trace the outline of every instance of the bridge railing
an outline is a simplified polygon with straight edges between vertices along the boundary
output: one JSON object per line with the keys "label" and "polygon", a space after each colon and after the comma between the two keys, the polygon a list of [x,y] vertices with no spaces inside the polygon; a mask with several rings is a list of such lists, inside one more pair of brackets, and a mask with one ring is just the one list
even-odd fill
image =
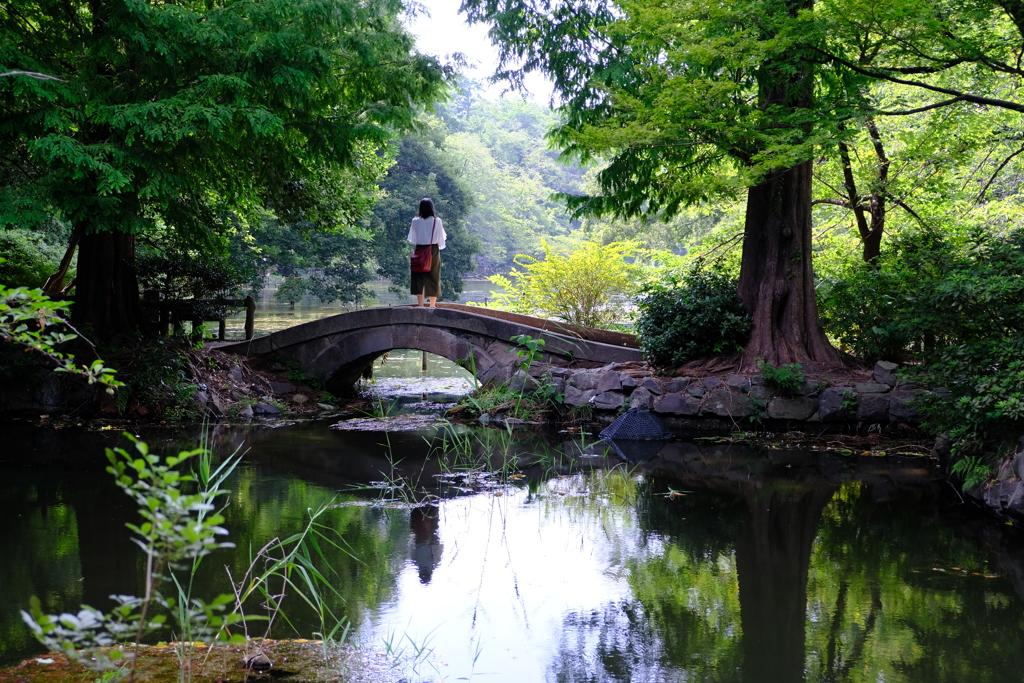
{"label": "bridge railing", "polygon": [[144,297],[142,306],[158,312],[158,328],[162,334],[169,334],[171,330],[180,331],[183,323],[188,320],[195,328],[206,322],[218,322],[218,339],[224,341],[226,334],[226,319],[229,309],[244,309],[246,313],[244,328],[245,340],[251,340],[254,336],[255,300],[251,295],[241,299],[231,299],[223,298],[201,299],[165,300]]}

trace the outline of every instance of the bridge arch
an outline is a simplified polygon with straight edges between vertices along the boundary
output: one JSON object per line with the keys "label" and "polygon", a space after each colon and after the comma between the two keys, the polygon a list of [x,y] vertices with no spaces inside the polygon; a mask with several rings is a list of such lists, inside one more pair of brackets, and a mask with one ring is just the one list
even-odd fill
{"label": "bridge arch", "polygon": [[392,349],[413,349],[426,351],[475,369],[477,378],[483,384],[506,381],[518,370],[518,357],[508,350],[515,345],[509,339],[522,334],[545,340],[545,354],[538,363],[562,366],[603,364],[641,359],[633,337],[589,331],[605,342],[573,336],[587,333],[585,328],[573,328],[535,318],[449,304],[433,309],[412,306],[378,307],[342,314],[302,324],[259,338],[222,347],[225,351],[248,355],[265,355],[298,364],[308,378],[321,382],[331,392],[339,395],[348,391],[375,359]]}

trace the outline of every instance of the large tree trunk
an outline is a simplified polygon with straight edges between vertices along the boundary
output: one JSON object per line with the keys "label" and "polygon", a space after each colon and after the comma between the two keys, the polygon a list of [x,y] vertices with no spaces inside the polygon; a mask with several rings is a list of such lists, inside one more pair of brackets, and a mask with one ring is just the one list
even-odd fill
{"label": "large tree trunk", "polygon": [[[812,168],[810,159],[789,168],[772,170],[757,184],[748,189],[739,293],[752,318],[753,326],[750,339],[742,354],[741,371],[756,372],[759,358],[774,365],[797,363],[816,368],[842,365],[838,352],[828,341],[820,324],[816,303],[812,261]],[[781,113],[784,126],[801,126],[810,134],[810,124],[787,120],[791,114],[810,108],[813,98],[813,61],[806,58],[798,45],[785,53],[766,60],[758,70],[759,106],[767,112]],[[784,0],[785,11],[794,19],[813,6],[815,0]],[[766,40],[777,35],[769,31],[763,36]]]}
{"label": "large tree trunk", "polygon": [[812,168],[809,161],[788,169],[774,172],[763,181],[748,190],[745,231],[739,287],[739,295],[752,316],[753,324],[750,340],[744,349],[741,365],[743,371],[756,372],[758,357],[774,365],[798,363],[811,367],[828,367],[841,365],[840,355],[827,339],[820,324],[816,303],[812,262],[811,197]]}
{"label": "large tree trunk", "polygon": [[80,240],[75,302],[71,322],[88,334],[97,338],[106,339],[136,335],[141,322],[141,306],[135,267],[135,235],[118,231],[108,231],[98,232],[83,230]]}

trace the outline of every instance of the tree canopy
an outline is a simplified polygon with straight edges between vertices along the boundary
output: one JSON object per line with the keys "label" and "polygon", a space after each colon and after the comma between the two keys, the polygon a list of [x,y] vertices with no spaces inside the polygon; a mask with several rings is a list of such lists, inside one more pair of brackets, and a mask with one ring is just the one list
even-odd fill
{"label": "tree canopy", "polygon": [[366,3],[344,0],[187,0],[173,4],[139,1],[34,0],[0,7],[0,71],[19,70],[54,75],[55,80],[16,76],[0,80],[0,141],[5,151],[0,163],[0,226],[40,224],[53,213],[71,224],[80,247],[75,318],[107,335],[132,332],[140,321],[133,264],[135,238],[165,226],[185,244],[209,245],[213,235],[266,209],[285,221],[307,220],[329,229],[345,229],[349,199],[344,173],[359,173],[361,156],[387,143],[394,130],[411,127],[417,109],[438,99],[451,72],[434,58],[417,54],[412,36],[399,24],[400,0]]}

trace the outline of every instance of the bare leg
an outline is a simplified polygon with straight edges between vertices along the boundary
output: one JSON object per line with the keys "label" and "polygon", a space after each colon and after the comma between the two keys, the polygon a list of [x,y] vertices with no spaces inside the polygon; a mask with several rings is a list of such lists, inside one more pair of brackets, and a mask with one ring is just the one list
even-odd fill
{"label": "bare leg", "polygon": [[436,308],[436,301],[437,297],[435,296],[430,296],[429,298],[430,302],[429,306],[432,308]]}
{"label": "bare leg", "polygon": [[415,296],[417,296],[417,305],[421,307],[424,306],[425,299],[424,298],[424,294],[421,292]]}

